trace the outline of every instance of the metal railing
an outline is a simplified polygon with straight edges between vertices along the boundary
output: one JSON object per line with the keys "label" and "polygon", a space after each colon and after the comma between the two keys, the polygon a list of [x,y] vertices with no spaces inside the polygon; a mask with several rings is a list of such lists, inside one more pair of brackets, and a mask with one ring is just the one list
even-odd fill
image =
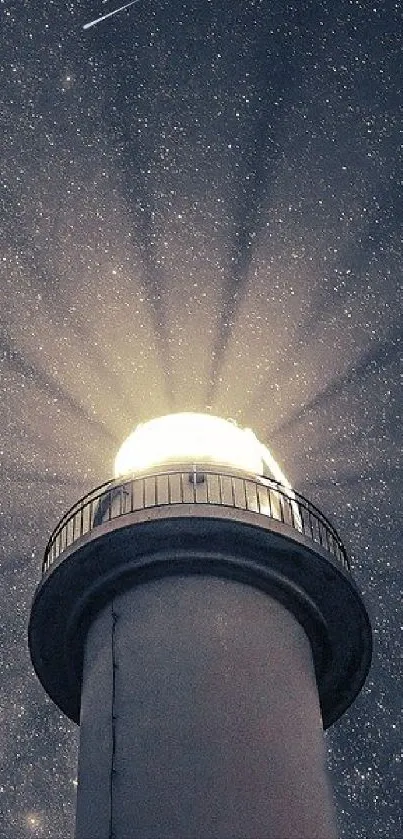
{"label": "metal railing", "polygon": [[108,481],[79,500],[63,517],[53,532],[46,547],[42,568],[43,575],[66,549],[104,523],[137,511],[168,505],[192,504],[197,505],[216,505],[255,512],[275,521],[279,521],[302,534],[330,554],[340,563],[344,570],[350,571],[350,562],[344,547],[334,527],[318,509],[300,494],[283,486],[275,480],[261,477],[247,477],[221,472],[210,471],[199,467],[190,467],[179,471],[169,471],[115,481]]}

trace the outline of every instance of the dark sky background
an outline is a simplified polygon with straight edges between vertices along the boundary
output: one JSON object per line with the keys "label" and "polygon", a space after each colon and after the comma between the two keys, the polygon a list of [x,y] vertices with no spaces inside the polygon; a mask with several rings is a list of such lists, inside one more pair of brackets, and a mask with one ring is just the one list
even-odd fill
{"label": "dark sky background", "polygon": [[73,837],[78,731],[47,698],[34,675],[27,648],[27,621],[45,544],[59,517],[76,499],[111,476],[116,449],[138,421],[176,410],[206,410],[251,426],[270,449],[295,487],[333,519],[352,556],[355,578],[365,598],[374,628],[374,664],[364,690],[348,713],[325,735],[341,839],[399,839],[403,832],[399,819],[398,780],[402,759],[398,727],[401,696],[398,665],[401,573],[398,553],[400,500],[396,466],[399,436],[399,280],[402,262],[402,20],[399,2],[340,0],[280,2],[265,0],[144,0],[86,32],[82,25],[120,5],[102,1],[0,0],[1,26],[1,419],[1,752],[2,838]]}

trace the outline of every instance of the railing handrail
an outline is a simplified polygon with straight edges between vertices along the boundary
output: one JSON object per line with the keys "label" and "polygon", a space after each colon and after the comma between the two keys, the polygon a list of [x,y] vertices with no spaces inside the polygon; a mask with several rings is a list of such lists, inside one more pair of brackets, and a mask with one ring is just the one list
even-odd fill
{"label": "railing handrail", "polygon": [[[258,475],[250,474],[236,470],[221,469],[215,466],[191,463],[187,465],[178,465],[159,471],[145,471],[140,474],[131,474],[107,481],[90,491],[71,506],[62,517],[54,529],[46,546],[42,568],[43,574],[51,564],[48,560],[56,541],[59,536],[78,513],[82,514],[87,507],[107,496],[112,490],[117,489],[143,481],[148,478],[156,479],[163,476],[188,475],[197,474],[206,476],[213,475],[252,482],[257,486],[262,486],[286,498],[291,505],[296,504],[298,511],[302,509],[315,518],[334,539],[342,557],[342,565],[350,571],[350,563],[347,553],[335,527],[319,508],[295,490],[272,478]],[[92,522],[87,532],[91,532],[100,525]],[[300,529],[294,524],[289,526],[296,531]],[[193,499],[195,504],[203,504],[203,502]],[[338,555],[329,549],[329,552],[336,556]],[[237,505],[233,504],[234,509],[238,509]],[[303,526],[302,531],[308,536]],[[123,511],[120,515],[127,515]],[[267,517],[276,519],[271,515]],[[311,539],[315,542],[312,534]],[[176,502],[182,504],[187,502]]]}

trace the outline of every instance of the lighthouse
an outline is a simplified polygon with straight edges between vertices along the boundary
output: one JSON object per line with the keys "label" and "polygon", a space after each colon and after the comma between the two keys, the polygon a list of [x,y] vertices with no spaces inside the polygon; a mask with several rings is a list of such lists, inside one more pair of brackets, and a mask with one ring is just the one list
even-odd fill
{"label": "lighthouse", "polygon": [[42,578],[34,595],[29,626],[29,645],[34,668],[47,694],[70,719],[80,725],[76,839],[334,839],[338,836],[326,764],[323,732],[349,708],[363,685],[370,666],[372,642],[368,613],[351,573],[350,561],[337,531],[320,510],[293,489],[270,452],[250,430],[209,414],[182,413],[156,418],[137,427],[116,456],[115,477],[78,501],[62,518],[49,540],[42,565]]}

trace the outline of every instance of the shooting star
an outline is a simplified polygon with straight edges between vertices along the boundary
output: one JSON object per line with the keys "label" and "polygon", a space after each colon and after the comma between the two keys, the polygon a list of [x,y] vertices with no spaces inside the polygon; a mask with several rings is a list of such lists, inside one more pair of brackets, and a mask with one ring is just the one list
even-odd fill
{"label": "shooting star", "polygon": [[86,30],[94,26],[100,22],[106,19],[131,6],[140,0],[130,0],[132,1],[127,3],[121,7],[102,16],[82,26],[85,31]]}

